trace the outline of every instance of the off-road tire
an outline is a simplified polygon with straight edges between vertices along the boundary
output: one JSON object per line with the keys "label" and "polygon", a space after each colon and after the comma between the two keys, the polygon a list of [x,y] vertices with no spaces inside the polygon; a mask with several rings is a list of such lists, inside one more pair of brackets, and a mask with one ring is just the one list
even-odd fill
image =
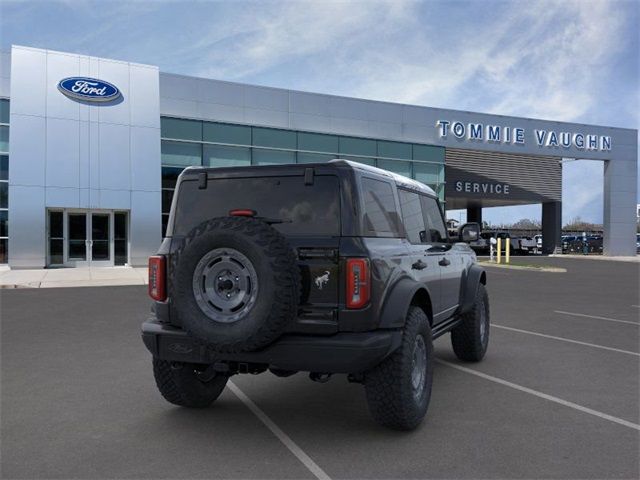
{"label": "off-road tire", "polygon": [[[479,284],[477,290],[472,309],[468,312],[462,315],[462,322],[451,331],[451,341],[453,349],[457,357],[461,360],[469,362],[477,362],[481,361],[486,353],[488,346],[490,330],[489,300],[486,288],[483,284]],[[485,323],[484,335],[481,334],[481,322]]]}
{"label": "off-road tire", "polygon": [[[401,346],[392,354],[381,363],[365,374],[364,382],[367,401],[371,415],[381,425],[398,430],[412,430],[420,424],[426,414],[430,400],[433,375],[433,349],[430,325],[426,314],[421,308],[411,306],[409,310],[404,328]],[[415,398],[412,384],[412,378],[413,356],[417,336],[422,336],[426,350],[425,382],[420,399]]]}
{"label": "off-road tire", "polygon": [[224,389],[228,379],[226,376],[217,376],[207,382],[203,382],[198,376],[192,364],[178,364],[154,358],[153,363],[153,371],[157,387],[164,398],[169,402],[176,405],[191,408],[204,408],[210,406],[220,395]]}
{"label": "off-road tire", "polygon": [[[170,284],[174,309],[183,328],[196,339],[206,344],[215,352],[240,352],[257,350],[271,343],[281,335],[288,324],[296,318],[300,296],[300,271],[294,251],[289,245],[286,238],[268,224],[258,219],[243,217],[220,217],[204,222],[193,229],[184,239],[182,244],[172,257]],[[241,253],[249,259],[256,271],[258,282],[257,297],[249,312],[239,320],[229,323],[215,321],[204,313],[196,301],[192,284],[196,265],[207,253],[219,248],[231,248]]]}

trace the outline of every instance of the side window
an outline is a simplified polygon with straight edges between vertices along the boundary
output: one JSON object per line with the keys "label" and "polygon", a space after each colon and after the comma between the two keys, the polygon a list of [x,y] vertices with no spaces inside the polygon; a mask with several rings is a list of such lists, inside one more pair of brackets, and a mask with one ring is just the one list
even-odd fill
{"label": "side window", "polygon": [[421,196],[422,208],[424,215],[427,228],[427,233],[428,241],[435,243],[440,243],[447,242],[447,235],[445,226],[440,209],[436,200],[433,198],[425,196]]}
{"label": "side window", "polygon": [[426,239],[425,219],[423,215],[420,196],[416,193],[407,191],[402,189],[398,189],[403,221],[408,240],[413,244],[425,243]]}
{"label": "side window", "polygon": [[396,207],[393,189],[390,183],[365,177],[363,177],[362,182],[365,216],[364,214],[365,229],[371,232],[378,233],[398,235],[400,231],[400,224]]}

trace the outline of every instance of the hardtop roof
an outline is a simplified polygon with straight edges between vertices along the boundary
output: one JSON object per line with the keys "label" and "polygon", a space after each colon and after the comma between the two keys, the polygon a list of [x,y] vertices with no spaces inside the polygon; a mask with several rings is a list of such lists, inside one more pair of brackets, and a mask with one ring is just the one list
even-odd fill
{"label": "hardtop roof", "polygon": [[318,168],[320,171],[335,168],[346,168],[362,172],[387,178],[393,181],[397,186],[421,192],[430,196],[437,197],[437,195],[433,189],[422,183],[416,180],[405,177],[396,173],[350,160],[336,158],[328,162],[323,162],[303,164],[266,165],[260,166],[256,165],[231,167],[214,167],[192,166],[188,167],[183,171],[183,175],[199,173],[205,171],[209,174],[222,177],[240,177],[243,173],[258,172],[268,175],[286,174],[288,172],[293,174],[297,174],[307,168]]}

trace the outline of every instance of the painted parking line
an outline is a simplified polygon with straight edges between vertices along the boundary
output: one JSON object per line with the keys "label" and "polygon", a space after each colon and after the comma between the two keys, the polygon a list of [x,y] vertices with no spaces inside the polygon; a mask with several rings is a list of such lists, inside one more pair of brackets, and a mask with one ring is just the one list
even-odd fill
{"label": "painted parking line", "polygon": [[596,410],[591,409],[575,403],[522,386],[478,371],[470,368],[465,367],[446,361],[436,358],[436,362],[453,368],[511,388],[573,409],[619,424],[632,429],[640,431],[640,425],[617,417],[612,416]]}
{"label": "painted parking line", "polygon": [[514,328],[495,324],[491,323],[491,327],[532,335],[542,337],[570,343],[616,352],[640,357],[640,353],[625,350],[604,346],[570,339],[566,338],[549,335],[531,331]]}
{"label": "painted parking line", "polygon": [[607,317],[597,316],[578,313],[563,311],[559,311],[555,310],[554,313],[571,316],[588,318],[620,323],[629,324],[640,326],[640,323],[632,321],[620,320]]}
{"label": "painted parking line", "polygon": [[301,448],[283,431],[237,386],[232,381],[228,381],[227,386],[236,396],[284,445],[317,479],[322,480],[332,480]]}

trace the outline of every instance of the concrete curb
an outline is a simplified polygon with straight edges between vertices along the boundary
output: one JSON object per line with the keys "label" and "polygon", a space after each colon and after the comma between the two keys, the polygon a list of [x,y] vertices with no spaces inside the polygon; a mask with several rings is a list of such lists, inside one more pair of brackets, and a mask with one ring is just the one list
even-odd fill
{"label": "concrete curb", "polygon": [[636,263],[640,263],[640,255],[636,255],[635,257],[626,256],[618,257],[614,257],[598,255],[592,255],[570,254],[552,254],[548,256],[554,258],[577,259],[586,260],[609,261],[621,262]]}
{"label": "concrete curb", "polygon": [[516,270],[522,270],[542,272],[557,273],[566,273],[567,269],[560,267],[540,266],[542,267],[531,266],[513,265],[501,264],[497,264],[489,262],[479,262],[479,265],[484,266],[495,268],[509,269]]}

